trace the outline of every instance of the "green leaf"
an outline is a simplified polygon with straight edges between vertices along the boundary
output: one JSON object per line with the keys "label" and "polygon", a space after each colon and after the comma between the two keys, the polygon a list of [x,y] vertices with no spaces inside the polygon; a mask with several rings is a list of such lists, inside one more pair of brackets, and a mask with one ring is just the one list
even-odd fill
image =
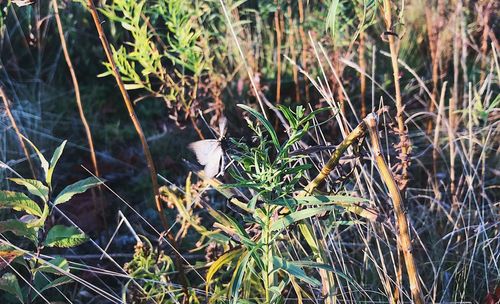
{"label": "green leaf", "polygon": [[83,233],[80,232],[76,227],[60,225],[55,225],[48,231],[47,236],[44,242],[45,246],[52,247],[58,247],[67,248],[77,246],[87,241],[88,237]]}
{"label": "green leaf", "polygon": [[271,231],[283,229],[296,222],[316,215],[328,211],[336,210],[337,206],[323,206],[321,207],[309,208],[294,212],[280,218],[273,223],[272,223],[270,227]]}
{"label": "green leaf", "polygon": [[292,261],[286,261],[280,258],[281,257],[274,256],[273,259],[273,265],[276,270],[280,269],[297,278],[311,285],[316,287],[321,285],[321,283],[316,279],[307,275],[303,269]]}
{"label": "green leaf", "polygon": [[49,188],[46,186],[41,182],[37,180],[32,179],[16,178],[9,178],[9,180],[17,184],[25,187],[30,193],[39,197],[45,202],[47,202],[48,198]]}
{"label": "green leaf", "polygon": [[309,196],[290,198],[279,198],[270,202],[272,204],[284,206],[294,206],[298,204],[303,205],[334,205],[340,202],[342,206],[348,203],[357,203],[366,202],[368,199],[354,197],[350,196],[336,195],[330,196],[319,195],[315,196]]}
{"label": "green leaf", "polygon": [[231,286],[230,290],[232,299],[232,303],[238,303],[238,292],[239,294],[241,284],[245,273],[247,269],[247,264],[251,254],[250,252],[244,252],[238,261],[230,284]]}
{"label": "green leaf", "polygon": [[144,85],[142,84],[128,83],[130,84],[124,84],[124,86],[127,91],[132,90],[140,89],[144,88]]}
{"label": "green leaf", "polygon": [[263,125],[266,129],[270,135],[274,145],[277,148],[281,147],[280,146],[277,135],[275,131],[269,121],[261,114],[257,112],[257,111],[250,107],[242,104],[238,104],[237,106],[247,111],[259,120]]}
{"label": "green leaf", "polygon": [[41,217],[38,219],[27,222],[26,223],[28,228],[39,227],[43,226],[49,214],[49,208],[47,202],[46,204],[45,202],[44,207]]}
{"label": "green leaf", "polygon": [[62,153],[67,142],[67,140],[64,140],[58,148],[57,147],[53,154],[50,162],[50,166],[47,172],[46,179],[47,184],[50,185],[51,185],[52,177],[55,167]]}
{"label": "green leaf", "polygon": [[102,181],[94,177],[91,177],[84,179],[77,182],[68,186],[63,190],[61,191],[57,197],[54,202],[54,205],[56,205],[67,202],[68,201],[76,194],[82,193],[89,189],[90,188],[103,183],[102,182]]}
{"label": "green leaf", "polygon": [[29,144],[35,151],[40,161],[42,169],[43,169],[45,178],[47,178],[49,168],[49,164],[48,162],[43,155],[33,143],[28,139],[25,136],[21,135],[24,140],[29,143]]}
{"label": "green leaf", "polygon": [[[70,277],[66,276],[61,276],[50,282],[39,290],[40,293],[48,289],[56,287],[69,283],[73,282],[73,281]],[[36,298],[37,295],[36,294],[34,298]]]}
{"label": "green leaf", "polygon": [[15,234],[15,235],[27,238],[34,242],[38,241],[37,240],[37,229],[30,227],[25,223],[18,220],[11,219],[4,221],[0,221],[0,233],[4,232],[9,231]]}
{"label": "green leaf", "polygon": [[5,191],[0,191],[0,208],[11,208],[17,211],[23,211],[29,214],[34,215],[40,217],[42,216],[42,212],[39,206],[27,196],[23,193],[10,191]]}
{"label": "green leaf", "polygon": [[39,263],[43,265],[36,269],[36,271],[40,271],[42,272],[63,275],[63,273],[59,270],[57,269],[61,269],[66,272],[69,272],[69,264],[68,262],[65,258],[58,256],[53,259],[49,261],[42,261]]}
{"label": "green leaf", "polygon": [[14,274],[10,273],[5,273],[0,279],[0,289],[5,291],[13,295],[22,303],[24,302],[23,298],[23,294],[19,284],[17,278]]}
{"label": "green leaf", "polygon": [[229,263],[241,253],[243,249],[241,248],[229,251],[225,253],[221,256],[214,262],[212,264],[207,271],[206,278],[206,290],[207,294],[209,292],[209,288],[212,281],[212,279],[216,272],[224,265]]}

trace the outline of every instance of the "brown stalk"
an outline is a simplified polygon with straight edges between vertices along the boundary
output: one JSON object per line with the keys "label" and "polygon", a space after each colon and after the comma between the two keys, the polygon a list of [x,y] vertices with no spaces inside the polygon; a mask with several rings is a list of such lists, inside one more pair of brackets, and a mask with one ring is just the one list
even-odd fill
{"label": "brown stalk", "polygon": [[[301,55],[301,67],[305,72],[307,69],[307,55],[306,44],[308,40],[306,38],[305,32],[303,27],[304,19],[304,9],[303,0],[298,0],[299,22],[299,33],[302,44]],[[309,87],[306,83],[305,88],[305,95],[306,97],[304,102],[309,102],[310,95],[309,91]]]}
{"label": "brown stalk", "polygon": [[316,177],[297,195],[300,196],[304,196],[309,195],[327,178],[331,171],[335,169],[341,157],[344,153],[354,142],[363,137],[366,131],[366,126],[364,122],[361,122],[357,127],[348,134],[333,153],[327,163],[323,167]]}
{"label": "brown stalk", "polygon": [[[291,0],[287,0],[287,4],[288,2],[287,13],[289,21],[289,36],[288,34],[289,41],[291,58],[293,62],[296,62],[296,58],[297,56],[295,46],[295,33],[296,33],[294,24],[294,20],[292,14],[292,5]],[[298,102],[300,101],[300,90],[298,76],[298,68],[296,64],[292,64],[292,75],[295,86],[295,101]]]}
{"label": "brown stalk", "polygon": [[[361,117],[365,117],[367,115],[366,98],[366,77],[364,73],[360,73],[360,83],[361,105]],[[364,53],[365,53],[365,35],[364,31],[360,31],[359,51],[358,49],[359,63],[360,68],[362,71],[366,71],[366,61]]]}
{"label": "brown stalk", "polygon": [[450,191],[452,198],[452,206],[455,210],[458,206],[458,200],[456,195],[455,156],[456,158],[455,143],[456,117],[455,112],[457,109],[459,95],[459,91],[458,87],[459,83],[459,51],[461,47],[460,34],[460,17],[462,9],[462,1],[458,1],[455,16],[455,29],[453,51],[453,76],[454,78],[452,96],[449,107],[449,121],[448,136],[449,144],[450,166]]}
{"label": "brown stalk", "polygon": [[[431,59],[432,73],[432,85],[433,83],[432,97],[429,101],[428,110],[432,114],[435,110],[435,106],[434,101],[437,100],[438,88],[439,70],[439,66],[438,62],[439,60],[438,51],[440,43],[439,42],[439,30],[438,26],[433,23],[435,23],[434,12],[434,8],[426,7],[425,9],[425,13],[427,29]],[[426,130],[427,134],[431,133],[433,129],[433,118],[428,118]]]}
{"label": "brown stalk", "polygon": [[363,120],[369,133],[374,156],[377,166],[382,178],[388,189],[392,200],[398,228],[398,242],[400,245],[402,250],[409,279],[411,292],[413,301],[418,304],[424,304],[424,298],[420,284],[419,276],[415,261],[414,260],[408,221],[404,210],[403,199],[402,195],[393,175],[390,170],[383,156],[379,137],[378,124],[378,118],[374,113],[370,114]]}
{"label": "brown stalk", "polygon": [[91,160],[94,168],[94,172],[96,176],[100,177],[92,135],[89,125],[85,116],[81,100],[79,85],[72,63],[67,47],[58,8],[57,0],[52,0],[52,4],[54,11],[55,18],[58,30],[62,48],[66,63],[67,63],[73,84],[75,92],[76,103],[78,108],[79,115],[85,130],[86,135],[89,146],[91,156]]}
{"label": "brown stalk", "polygon": [[276,104],[280,104],[281,94],[281,50],[282,30],[280,24],[279,16],[280,12],[279,4],[278,0],[275,0],[275,4],[277,8],[274,14],[275,29],[276,35],[277,44],[276,49],[276,53],[277,59],[276,57],[277,69],[276,98]]}
{"label": "brown stalk", "polygon": [[[75,98],[80,118],[83,125],[89,146],[91,159],[94,170],[94,174],[98,177],[100,176],[93,140],[91,131],[84,113],[79,87],[79,83],[69,54],[59,13],[57,2],[57,0],[52,0],[52,5],[54,10],[54,14],[57,26],[63,52],[71,77],[75,93]],[[107,223],[102,204],[97,202],[95,190],[91,188],[93,200],[95,203],[95,214],[97,218],[101,216],[106,227]],[[99,191],[102,191],[99,186]]]}
{"label": "brown stalk", "polygon": [[28,162],[33,178],[35,179],[37,178],[31,158],[29,153],[24,142],[22,133],[21,133],[13,116],[10,110],[10,102],[2,86],[0,86],[0,96],[3,100],[4,105],[6,113],[17,136],[22,149],[25,156]]}
{"label": "brown stalk", "polygon": [[[401,161],[402,173],[401,179],[399,182],[399,186],[403,193],[406,188],[408,181],[408,169],[410,160],[409,156],[410,148],[410,142],[407,134],[407,130],[403,116],[404,112],[404,108],[399,79],[398,53],[399,51],[394,35],[388,33],[387,38],[389,43],[395,90],[396,106],[397,110],[396,117],[400,141],[398,145],[401,150],[399,157]],[[392,23],[391,2],[390,0],[383,0],[383,9],[384,19],[386,26],[386,31],[392,33],[393,27]]]}
{"label": "brown stalk", "polygon": [[492,11],[492,7],[494,6],[494,1],[486,1],[482,6],[479,15],[483,17],[481,21],[483,29],[481,40],[481,57],[480,80],[481,85],[484,81],[486,73],[487,54],[488,48],[488,39],[490,31],[490,19]]}
{"label": "brown stalk", "polygon": [[113,75],[116,81],[128,112],[131,119],[140,139],[145,156],[153,187],[154,196],[156,204],[157,210],[159,213],[160,219],[166,231],[169,227],[165,215],[163,212],[163,207],[159,198],[157,175],[152,156],[141,125],[136,115],[131,101],[112,55],[112,52],[101,24],[95,7],[92,0],[88,0],[87,2],[97,30],[108,61],[111,66]]}
{"label": "brown stalk", "polygon": [[157,178],[157,174],[149,147],[141,125],[136,115],[131,101],[112,55],[112,52],[108,41],[105,34],[95,6],[92,0],[87,0],[87,3],[103,47],[108,61],[111,66],[113,75],[122,95],[125,105],[138,135],[140,139],[145,156],[152,183],[155,204],[163,226],[166,232],[167,238],[174,250],[176,258],[176,266],[179,273],[179,277],[185,293],[185,301],[187,301],[187,283],[179,251],[174,237],[170,231],[169,233],[169,226],[165,215],[163,211],[163,205],[160,198],[159,188]]}
{"label": "brown stalk", "polygon": [[[309,195],[326,179],[329,174],[337,165],[344,152],[358,139],[364,136],[366,129],[364,122],[361,122],[342,142],[333,153],[328,161],[314,179],[302,191],[297,194],[297,197],[303,197]],[[323,246],[319,246],[314,240],[311,236],[313,235],[313,230],[311,226],[303,223],[299,225],[301,233],[305,236],[304,238],[317,257],[316,261],[320,263],[324,263],[326,259],[323,258],[322,250]],[[335,303],[331,291],[333,287],[334,278],[332,274],[323,269],[319,269],[319,273],[322,281],[322,293],[326,296],[325,303]]]}

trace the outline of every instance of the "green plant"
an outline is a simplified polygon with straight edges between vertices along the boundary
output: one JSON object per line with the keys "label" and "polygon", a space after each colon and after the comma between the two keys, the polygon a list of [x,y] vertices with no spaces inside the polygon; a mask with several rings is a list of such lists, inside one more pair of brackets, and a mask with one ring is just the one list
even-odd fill
{"label": "green plant", "polygon": [[[173,283],[170,278],[175,273],[175,269],[173,260],[161,250],[154,247],[145,237],[142,241],[137,243],[134,249],[134,254],[132,260],[125,264],[124,269],[132,278],[124,285],[123,292],[123,298],[127,301],[133,302],[139,299],[144,302],[153,301],[156,303],[179,303],[182,299],[184,295],[181,287]],[[197,299],[196,294],[192,292],[188,295],[189,303],[200,303]],[[142,282],[139,289],[135,284],[136,282]]]}
{"label": "green plant", "polygon": [[[177,0],[160,1],[154,4],[143,1],[118,0],[104,6],[100,11],[110,20],[120,25],[130,36],[130,40],[118,48],[112,47],[113,56],[127,90],[135,90],[142,89],[152,96],[163,99],[169,108],[175,111],[182,109],[186,116],[197,115],[191,108],[197,100],[198,84],[203,73],[211,67],[211,61],[206,48],[200,43],[201,29],[197,22],[198,17],[201,13],[191,3]],[[112,66],[108,63],[104,63],[108,70],[99,76],[112,75]]]}
{"label": "green plant", "polygon": [[[5,272],[0,280],[0,288],[13,296],[22,303],[31,303],[46,290],[72,281],[69,275],[69,265],[67,259],[57,256],[47,261],[42,258],[42,252],[46,248],[69,248],[77,246],[87,241],[87,237],[78,227],[54,224],[49,217],[59,205],[66,203],[75,195],[84,192],[90,188],[99,185],[101,181],[93,177],[87,178],[67,186],[55,196],[52,187],[53,173],[65,146],[66,140],[55,150],[50,161],[47,161],[40,151],[28,139],[24,138],[36,152],[43,172],[43,179],[39,180],[22,178],[9,178],[10,181],[26,188],[30,195],[37,198],[38,203],[25,193],[5,190],[0,191],[0,209],[11,209],[22,213],[19,217],[9,219],[0,222],[0,232],[2,236],[0,254],[2,268],[9,266],[13,272]],[[11,264],[14,259],[28,270],[28,279],[19,278],[20,272],[15,270]],[[13,246],[11,241],[7,238],[6,231],[27,241],[26,246]],[[19,281],[21,280],[29,284],[21,289]],[[16,242],[16,244],[25,244],[25,242]],[[35,293],[31,292],[35,287]]]}
{"label": "green plant", "polygon": [[[342,195],[334,196],[322,195],[294,197],[307,171],[311,166],[305,163],[304,155],[290,154],[291,150],[303,139],[311,127],[311,121],[321,109],[306,115],[303,107],[299,106],[293,111],[283,106],[279,108],[289,127],[285,140],[281,141],[268,120],[248,106],[239,105],[256,120],[247,119],[248,126],[254,134],[253,145],[233,140],[236,152],[233,158],[235,165],[229,170],[236,183],[223,185],[215,183],[211,180],[212,185],[228,198],[229,203],[239,210],[237,217],[206,207],[214,221],[215,231],[209,231],[198,223],[193,223],[192,227],[209,240],[207,250],[214,242],[225,250],[211,265],[206,274],[206,286],[207,292],[211,291],[210,302],[215,303],[220,300],[235,303],[250,301],[260,303],[283,303],[286,289],[300,298],[308,295],[308,288],[317,288],[321,286],[318,276],[318,270],[335,272],[332,266],[317,261],[309,249],[294,250],[302,238],[294,228],[295,224],[325,214],[340,212],[345,210],[340,202],[355,203],[363,200]],[[328,220],[330,225],[350,224],[349,221],[339,221],[334,217]],[[249,196],[248,200],[230,195],[242,191]],[[229,275],[216,276],[217,272],[224,268]],[[179,212],[180,217],[192,218],[185,212]],[[317,242],[316,235],[309,235],[313,240]]]}

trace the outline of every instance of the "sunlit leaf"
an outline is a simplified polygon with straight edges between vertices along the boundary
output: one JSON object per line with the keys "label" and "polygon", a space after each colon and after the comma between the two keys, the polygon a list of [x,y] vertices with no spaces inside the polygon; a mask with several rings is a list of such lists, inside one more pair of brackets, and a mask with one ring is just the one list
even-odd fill
{"label": "sunlit leaf", "polygon": [[276,270],[280,269],[297,278],[313,286],[320,286],[321,284],[318,280],[314,278],[307,275],[303,269],[292,261],[286,261],[280,257],[274,256],[273,259],[273,265]]}
{"label": "sunlit leaf", "polygon": [[247,111],[259,120],[266,129],[271,137],[273,143],[276,148],[279,148],[280,145],[278,139],[277,135],[274,129],[268,120],[261,114],[252,108],[246,105],[240,104],[237,106]]}
{"label": "sunlit leaf", "polygon": [[87,241],[88,237],[83,233],[80,232],[76,227],[70,226],[59,225],[55,225],[48,231],[47,236],[44,242],[45,245],[49,247],[58,247],[67,248],[77,246]]}
{"label": "sunlit leaf", "polygon": [[62,153],[67,142],[67,140],[64,140],[59,147],[55,150],[51,159],[49,168],[47,173],[46,180],[47,184],[50,185],[51,185],[52,177],[55,167]]}
{"label": "sunlit leaf", "polygon": [[44,207],[41,217],[37,219],[27,221],[26,224],[28,228],[35,228],[43,226],[45,224],[45,220],[46,220],[49,214],[49,207],[47,203],[46,204],[45,202]]}
{"label": "sunlit leaf", "polygon": [[61,276],[51,281],[46,285],[40,289],[40,292],[42,292],[51,288],[53,288],[66,284],[73,282],[73,281],[70,277],[66,276]]}
{"label": "sunlit leaf", "polygon": [[63,274],[59,269],[66,272],[70,271],[68,262],[65,258],[58,256],[51,260],[43,262],[41,262],[42,266],[41,266],[35,270],[45,272],[47,273],[58,274],[60,275]]}
{"label": "sunlit leaf", "polygon": [[40,161],[42,169],[43,169],[44,173],[44,177],[47,178],[49,168],[49,164],[48,162],[43,155],[35,145],[28,139],[24,136],[21,135],[24,140],[34,149]]}
{"label": "sunlit leaf", "polygon": [[280,218],[273,223],[272,223],[270,227],[271,231],[283,229],[296,222],[304,219],[312,217],[321,213],[334,210],[339,207],[333,206],[321,206],[323,207],[308,208],[297,211],[289,214]]}
{"label": "sunlit leaf", "polygon": [[214,262],[212,264],[207,271],[206,278],[206,292],[208,293],[210,285],[212,281],[212,279],[215,274],[220,268],[226,264],[230,263],[233,259],[237,258],[241,253],[243,249],[238,249],[236,250],[232,250],[225,253],[221,256]]}
{"label": "sunlit leaf", "polygon": [[82,193],[92,187],[102,184],[102,181],[94,177],[90,177],[85,179],[84,179],[77,182],[68,186],[60,192],[54,202],[54,206],[68,201],[76,194]]}
{"label": "sunlit leaf", "polygon": [[25,187],[30,193],[39,197],[45,202],[47,202],[48,198],[49,188],[46,186],[41,182],[37,180],[32,179],[16,178],[9,178],[9,180],[19,185],[21,185]]}
{"label": "sunlit leaf", "polygon": [[16,258],[20,256],[24,255],[24,251],[18,250],[10,246],[2,244],[0,244],[0,258],[1,256],[0,263],[0,270],[5,268],[8,265]]}
{"label": "sunlit leaf", "polygon": [[0,191],[0,208],[11,208],[17,211],[23,211],[29,214],[38,216],[38,217],[42,216],[42,211],[36,202],[33,201],[27,196],[23,193],[11,191],[7,191],[3,190],[5,191]]}

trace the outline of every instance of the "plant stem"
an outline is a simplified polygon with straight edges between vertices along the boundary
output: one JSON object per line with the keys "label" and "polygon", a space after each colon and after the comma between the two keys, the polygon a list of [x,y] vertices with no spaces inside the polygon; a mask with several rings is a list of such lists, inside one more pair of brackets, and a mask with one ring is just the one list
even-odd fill
{"label": "plant stem", "polygon": [[370,136],[374,157],[382,178],[388,189],[393,202],[393,206],[396,217],[398,229],[398,241],[402,250],[409,278],[412,297],[414,302],[418,304],[424,304],[424,298],[420,284],[418,271],[413,257],[411,241],[408,221],[404,209],[403,202],[403,198],[394,178],[383,156],[378,131],[378,117],[373,113],[367,116],[364,120]]}
{"label": "plant stem", "polygon": [[326,178],[330,173],[337,165],[341,157],[348,148],[357,140],[363,137],[366,131],[366,126],[364,122],[361,122],[352,132],[348,134],[337,148],[332,154],[330,158],[315,178],[300,192],[298,196],[303,196],[310,195]]}
{"label": "plant stem", "polygon": [[[407,133],[403,115],[404,109],[404,105],[402,99],[399,77],[398,54],[399,51],[394,35],[388,34],[387,37],[389,43],[393,73],[394,84],[395,88],[396,108],[397,109],[396,118],[398,127],[398,131],[400,139],[399,147],[401,151],[399,156],[401,160],[402,174],[402,178],[399,182],[400,189],[404,192],[408,182],[408,175],[410,143]],[[392,25],[391,2],[390,0],[383,0],[383,7],[384,19],[386,26],[386,31],[392,32]]]}
{"label": "plant stem", "polygon": [[[75,93],[75,97],[79,115],[85,131],[90,152],[91,160],[94,169],[94,173],[98,178],[100,175],[94,145],[92,134],[84,112],[80,94],[79,83],[70,57],[65,38],[61,20],[58,8],[57,0],[52,0],[52,5],[54,10],[54,14],[58,30],[64,57],[70,73]],[[107,228],[107,223],[102,204],[103,203],[97,202],[96,195],[94,189],[91,189],[94,203],[95,205],[95,214],[96,218],[101,217],[105,225]],[[101,191],[101,187],[99,186],[99,191]]]}
{"label": "plant stem", "polygon": [[274,14],[275,27],[276,37],[276,58],[277,68],[276,75],[277,73],[276,88],[276,104],[278,105],[280,104],[281,94],[281,47],[282,33],[280,25],[279,16],[280,12],[279,1],[275,0],[275,5],[277,6],[276,10]]}
{"label": "plant stem", "polygon": [[360,84],[361,104],[361,117],[365,117],[367,115],[366,98],[366,77],[364,71],[366,71],[366,61],[364,53],[365,53],[365,32],[361,30],[360,34],[359,49],[358,56],[359,54],[359,64],[360,68],[363,72],[364,73],[360,73]]}
{"label": "plant stem", "polygon": [[[306,45],[307,41],[303,25],[304,21],[304,9],[303,0],[298,0],[299,22],[299,33],[302,45],[301,54],[301,65],[302,69],[306,71],[307,69],[307,54]],[[309,102],[310,97],[309,88],[309,87],[306,83],[305,88],[305,97],[306,97],[303,103],[306,104]]]}
{"label": "plant stem", "polygon": [[150,150],[140,123],[137,117],[128,93],[125,88],[124,84],[112,55],[112,52],[103,29],[95,7],[92,0],[88,0],[87,2],[96,27],[108,61],[111,66],[112,72],[120,91],[127,110],[140,139],[145,156],[151,179],[153,188],[155,202],[160,218],[165,230],[170,229],[163,211],[163,206],[159,198],[159,190],[156,171]]}
{"label": "plant stem", "polygon": [[17,136],[22,149],[25,156],[28,162],[32,175],[34,179],[38,179],[37,178],[31,158],[23,139],[23,137],[11,112],[10,109],[10,102],[2,86],[0,86],[0,96],[3,100],[4,105],[6,113]]}
{"label": "plant stem", "polygon": [[180,282],[183,287],[185,295],[184,301],[187,301],[188,296],[187,291],[187,283],[184,271],[183,270],[182,262],[175,239],[171,232],[169,232],[169,226],[165,215],[163,211],[163,205],[160,199],[160,196],[156,170],[148,144],[140,123],[136,115],[131,101],[112,55],[112,52],[103,29],[95,6],[92,0],[87,0],[88,5],[91,14],[108,61],[111,66],[112,72],[123,98],[125,105],[138,135],[140,139],[152,182],[154,198],[157,210],[166,233],[167,238],[174,250],[174,253],[176,257],[176,266],[179,273]]}

